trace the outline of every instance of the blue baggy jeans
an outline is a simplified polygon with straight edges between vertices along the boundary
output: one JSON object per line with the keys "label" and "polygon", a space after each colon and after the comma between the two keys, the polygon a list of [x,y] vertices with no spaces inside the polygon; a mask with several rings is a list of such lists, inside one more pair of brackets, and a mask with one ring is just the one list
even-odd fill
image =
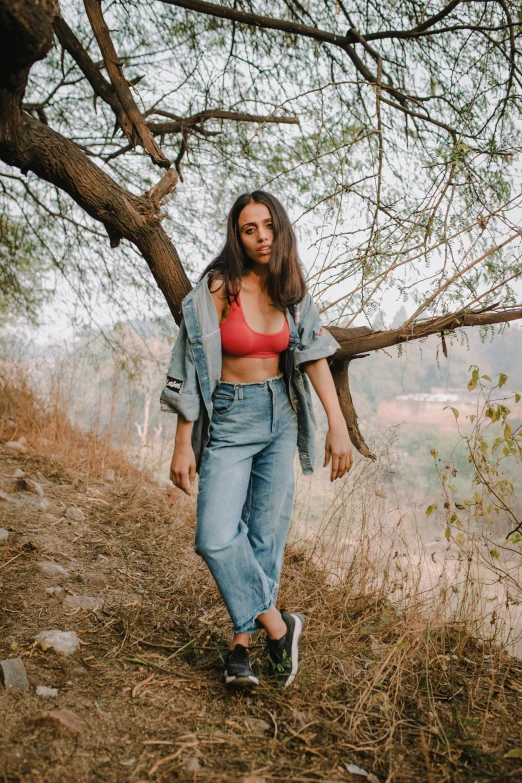
{"label": "blue baggy jeans", "polygon": [[297,416],[291,405],[283,380],[280,376],[256,383],[238,384],[220,382],[213,394],[213,409],[209,441],[203,452],[199,478],[195,550],[206,562],[219,589],[232,620],[235,633],[253,633],[261,627],[255,620],[258,615],[267,611],[276,601],[285,545],[292,514],[294,493],[294,457],[297,441]]}

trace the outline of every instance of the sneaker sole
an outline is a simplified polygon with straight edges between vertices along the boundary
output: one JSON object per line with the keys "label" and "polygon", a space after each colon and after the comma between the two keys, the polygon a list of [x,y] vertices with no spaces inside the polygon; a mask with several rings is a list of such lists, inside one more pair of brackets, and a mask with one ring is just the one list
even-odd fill
{"label": "sneaker sole", "polygon": [[259,679],[252,675],[250,676],[229,676],[225,675],[225,684],[232,688],[251,688],[259,685]]}
{"label": "sneaker sole", "polygon": [[284,685],[285,688],[292,684],[298,670],[298,647],[305,625],[305,618],[299,614],[291,614],[295,619],[295,629],[292,641],[292,670]]}

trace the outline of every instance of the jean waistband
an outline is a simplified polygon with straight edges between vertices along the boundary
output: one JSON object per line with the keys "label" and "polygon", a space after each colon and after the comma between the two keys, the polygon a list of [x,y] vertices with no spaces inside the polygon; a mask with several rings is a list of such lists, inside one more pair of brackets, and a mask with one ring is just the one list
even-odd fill
{"label": "jean waistband", "polygon": [[218,386],[229,386],[233,388],[240,387],[264,386],[271,382],[280,381],[284,384],[283,374],[279,374],[279,375],[268,378],[263,381],[258,382],[254,382],[242,383],[222,381],[220,379]]}

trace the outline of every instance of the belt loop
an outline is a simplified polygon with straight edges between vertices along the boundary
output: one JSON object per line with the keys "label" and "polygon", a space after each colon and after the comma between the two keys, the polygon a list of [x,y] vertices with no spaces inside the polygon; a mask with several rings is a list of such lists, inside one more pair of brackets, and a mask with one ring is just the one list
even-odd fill
{"label": "belt loop", "polygon": [[243,386],[239,384],[235,386],[238,391],[238,398],[241,402],[243,399]]}

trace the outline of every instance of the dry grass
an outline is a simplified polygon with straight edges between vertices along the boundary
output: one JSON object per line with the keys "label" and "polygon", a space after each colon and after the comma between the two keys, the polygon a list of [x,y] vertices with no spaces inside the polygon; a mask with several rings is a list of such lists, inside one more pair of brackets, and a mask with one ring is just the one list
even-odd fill
{"label": "dry grass", "polygon": [[[45,410],[20,379],[0,389],[0,440],[27,437],[30,449],[21,457],[0,456],[0,488],[10,499],[0,501],[0,525],[11,531],[7,542],[0,544],[0,658],[22,656],[30,677],[32,692],[0,691],[0,779],[4,782],[162,781],[363,781],[346,770],[346,763],[359,765],[380,781],[521,781],[522,760],[504,757],[509,750],[522,747],[522,665],[496,645],[474,641],[464,624],[427,621],[415,596],[398,607],[386,599],[386,590],[367,587],[360,574],[335,583],[319,569],[305,546],[288,550],[283,575],[281,605],[303,612],[309,620],[302,648],[302,666],[296,684],[283,692],[267,677],[262,639],[257,640],[255,665],[262,682],[255,695],[231,694],[223,686],[221,661],[228,641],[229,623],[218,593],[203,562],[193,554],[194,502],[157,486],[102,441],[73,430],[58,410]],[[40,650],[32,643],[37,632],[52,628],[76,631],[83,643],[71,659]],[[86,724],[79,736],[56,734],[52,727],[37,720],[42,709],[71,708]],[[18,467],[44,487],[55,522],[38,510],[42,499],[16,489],[12,476]],[[64,615],[63,596],[76,593],[104,598],[103,610]],[[36,562],[46,559],[62,564],[70,573],[61,595],[47,595],[45,588],[60,581],[40,574]],[[60,688],[58,697],[44,699],[35,695],[36,683]],[[63,513],[71,505],[85,510],[85,522],[71,522]],[[107,467],[116,471],[115,482],[102,479]]]}

